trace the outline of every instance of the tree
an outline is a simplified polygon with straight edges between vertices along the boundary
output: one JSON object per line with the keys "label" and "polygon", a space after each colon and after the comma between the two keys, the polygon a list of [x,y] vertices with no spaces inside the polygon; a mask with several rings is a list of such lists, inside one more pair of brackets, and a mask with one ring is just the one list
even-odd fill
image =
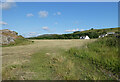
{"label": "tree", "polygon": [[94,28],[91,28],[92,31]]}

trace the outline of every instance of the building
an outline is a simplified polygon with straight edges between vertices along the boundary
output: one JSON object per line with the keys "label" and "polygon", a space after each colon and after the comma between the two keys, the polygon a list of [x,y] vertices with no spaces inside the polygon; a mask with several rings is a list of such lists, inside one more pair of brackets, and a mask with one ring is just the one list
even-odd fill
{"label": "building", "polygon": [[81,36],[80,39],[91,39],[87,36]]}
{"label": "building", "polygon": [[115,34],[115,32],[107,32],[107,35],[111,35]]}
{"label": "building", "polygon": [[107,34],[103,34],[98,37],[100,38],[110,35],[114,35],[116,33],[114,32],[107,32]]}
{"label": "building", "polygon": [[107,36],[107,34],[103,34],[98,37],[101,38]]}

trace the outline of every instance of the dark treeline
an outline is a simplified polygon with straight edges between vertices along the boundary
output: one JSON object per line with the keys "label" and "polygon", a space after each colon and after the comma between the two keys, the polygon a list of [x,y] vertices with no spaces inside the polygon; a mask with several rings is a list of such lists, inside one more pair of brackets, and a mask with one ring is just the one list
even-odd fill
{"label": "dark treeline", "polygon": [[86,35],[90,37],[92,39],[97,38],[102,34],[106,34],[108,32],[118,32],[118,28],[114,28],[104,29],[95,29],[91,28],[90,30],[82,31],[77,31],[73,33],[69,34],[64,34],[60,35],[56,34],[48,34],[42,35],[35,37],[31,37],[28,39],[78,39],[82,36],[86,36]]}

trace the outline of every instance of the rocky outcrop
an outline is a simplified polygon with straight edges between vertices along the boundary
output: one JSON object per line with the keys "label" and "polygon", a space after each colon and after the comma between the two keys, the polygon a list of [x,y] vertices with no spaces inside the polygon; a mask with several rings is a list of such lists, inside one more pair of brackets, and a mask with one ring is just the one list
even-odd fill
{"label": "rocky outcrop", "polygon": [[0,45],[7,45],[11,43],[15,43],[15,39],[19,37],[17,32],[8,30],[9,29],[3,29],[5,30],[0,30]]}

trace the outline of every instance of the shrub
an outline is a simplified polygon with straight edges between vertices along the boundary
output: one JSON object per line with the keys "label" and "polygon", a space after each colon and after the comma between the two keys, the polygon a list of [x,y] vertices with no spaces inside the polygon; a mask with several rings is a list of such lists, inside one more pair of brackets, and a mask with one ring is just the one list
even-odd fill
{"label": "shrub", "polygon": [[118,38],[114,36],[109,37],[111,36],[108,37],[100,38],[97,42],[107,46],[110,47],[118,47]]}

